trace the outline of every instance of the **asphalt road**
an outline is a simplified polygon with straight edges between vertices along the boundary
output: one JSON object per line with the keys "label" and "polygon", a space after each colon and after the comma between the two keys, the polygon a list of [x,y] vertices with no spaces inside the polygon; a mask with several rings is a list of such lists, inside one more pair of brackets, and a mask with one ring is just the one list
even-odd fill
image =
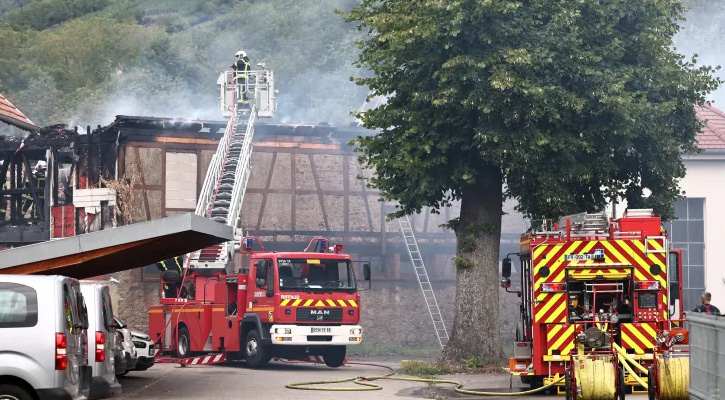
{"label": "asphalt road", "polygon": [[[292,390],[285,388],[286,384],[295,382],[339,379],[362,376],[373,376],[387,374],[387,370],[377,367],[353,365],[332,369],[323,365],[305,364],[287,364],[279,362],[271,362],[264,370],[250,370],[242,363],[214,366],[181,367],[169,364],[158,364],[145,372],[132,372],[120,379],[123,389],[121,399],[202,399],[207,400],[248,398],[252,396],[262,399],[341,399],[444,398],[481,398],[459,395],[453,391],[451,385],[443,385],[438,388],[425,383],[386,380],[375,382],[384,387],[380,391],[345,392]],[[440,377],[460,381],[472,389],[508,391],[510,382],[508,374],[498,375],[464,375]],[[381,362],[393,368],[399,368],[398,362]],[[361,387],[350,383],[337,384],[338,387]],[[541,396],[526,396],[527,399],[547,398],[552,399],[557,397]]]}
{"label": "asphalt road", "polygon": [[[378,367],[350,365],[335,369],[313,364],[287,364],[273,361],[266,368],[259,370],[247,369],[243,362],[214,366],[181,367],[170,364],[158,364],[145,372],[132,372],[120,379],[123,389],[121,399],[198,399],[211,400],[248,398],[269,399],[389,399],[407,398],[430,399],[509,399],[524,398],[528,400],[550,400],[563,399],[563,396],[532,395],[522,396],[497,396],[485,397],[461,395],[453,391],[453,385],[441,385],[437,387],[426,383],[385,380],[375,381],[384,388],[377,391],[346,392],[293,390],[285,388],[286,384],[297,382],[342,379],[351,377],[384,375],[389,371]],[[485,375],[470,375],[441,376],[440,379],[451,379],[463,383],[466,389],[509,392],[510,384],[515,392],[528,389],[505,374]],[[646,400],[646,395],[627,395],[628,400]],[[399,362],[384,361],[379,363],[399,369]],[[350,383],[340,383],[337,387],[361,387]]]}

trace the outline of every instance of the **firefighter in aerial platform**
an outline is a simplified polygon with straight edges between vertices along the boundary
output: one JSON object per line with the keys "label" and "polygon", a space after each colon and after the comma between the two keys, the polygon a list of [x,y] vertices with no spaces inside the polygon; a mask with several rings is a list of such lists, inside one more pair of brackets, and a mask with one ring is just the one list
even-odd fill
{"label": "firefighter in aerial platform", "polygon": [[[180,255],[172,258],[157,262],[156,264],[157,268],[162,274],[167,271],[175,271],[179,273],[179,277],[183,278],[184,271],[183,266],[183,259]],[[179,293],[178,290],[181,283],[165,282],[164,285],[164,298],[176,298]],[[182,290],[180,297],[185,297],[186,293],[186,290]]]}
{"label": "firefighter in aerial platform", "polygon": [[232,66],[234,73],[235,93],[238,104],[242,105],[244,108],[248,108],[247,84],[248,80],[248,75],[250,68],[250,61],[245,51],[239,51],[235,54],[237,59]]}

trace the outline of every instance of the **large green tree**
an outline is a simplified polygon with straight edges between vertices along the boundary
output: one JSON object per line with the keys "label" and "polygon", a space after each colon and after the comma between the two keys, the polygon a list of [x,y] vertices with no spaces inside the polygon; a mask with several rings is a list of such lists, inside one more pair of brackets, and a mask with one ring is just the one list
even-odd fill
{"label": "large green tree", "polygon": [[631,207],[653,207],[663,217],[673,216],[672,201],[679,195],[678,181],[685,173],[680,152],[696,150],[695,134],[702,128],[693,110],[718,83],[709,67],[698,67],[672,49],[672,39],[684,10],[680,0],[445,0],[363,0],[346,15],[346,21],[355,22],[367,35],[357,64],[372,71],[374,75],[354,80],[371,88],[371,94],[388,96],[388,103],[362,115],[364,126],[378,130],[376,135],[358,138],[361,162],[378,173],[371,183],[381,189],[385,198],[399,201],[397,216],[418,212],[426,205],[439,209],[460,198],[460,218],[450,222],[458,238],[456,313],[452,335],[443,355],[448,361],[476,357],[491,363],[503,359],[498,320],[499,244],[503,199],[515,197],[522,212],[533,219],[599,209],[614,198],[626,199]]}

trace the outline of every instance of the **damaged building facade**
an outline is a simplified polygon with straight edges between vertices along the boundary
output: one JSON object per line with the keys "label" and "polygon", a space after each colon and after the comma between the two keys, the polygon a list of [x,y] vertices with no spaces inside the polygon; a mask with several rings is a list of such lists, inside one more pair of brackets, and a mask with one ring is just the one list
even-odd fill
{"label": "damaged building facade", "polygon": [[[0,241],[8,247],[79,234],[193,211],[210,162],[226,126],[226,121],[194,121],[147,117],[119,116],[110,125],[80,132],[59,126],[33,132],[23,141],[15,139],[0,143],[0,159],[5,160],[1,170],[9,185],[0,193],[9,205],[4,223],[0,228]],[[359,128],[311,125],[258,124],[255,131],[252,170],[243,204],[240,225],[245,234],[261,237],[267,249],[281,251],[302,250],[313,236],[326,236],[333,242],[342,243],[355,260],[370,262],[373,272],[373,289],[361,293],[365,342],[372,345],[437,346],[437,340],[396,221],[386,221],[386,215],[395,209],[393,204],[379,201],[379,192],[367,187],[362,179],[368,172],[360,169],[355,152],[346,144],[355,137],[369,133]],[[445,320],[451,327],[454,313],[455,271],[452,261],[455,251],[455,235],[440,225],[458,214],[456,207],[437,214],[426,211],[411,220]],[[141,329],[146,328],[148,305],[157,303],[159,296],[159,271],[152,266],[114,274],[119,313],[131,325]],[[502,252],[515,251],[519,235],[525,228],[523,220],[508,207],[510,214],[504,216]],[[33,180],[33,169],[39,160],[47,163],[47,176],[43,185]],[[30,208],[22,215],[22,198],[37,198],[37,216]],[[504,325],[504,331],[513,333],[513,322]],[[235,257],[235,263],[241,265],[241,257]]]}

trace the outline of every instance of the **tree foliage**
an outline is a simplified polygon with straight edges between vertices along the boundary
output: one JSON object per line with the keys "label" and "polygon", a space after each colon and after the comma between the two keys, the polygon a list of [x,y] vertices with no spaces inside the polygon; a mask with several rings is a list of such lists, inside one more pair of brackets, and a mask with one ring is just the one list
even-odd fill
{"label": "tree foliage", "polygon": [[[107,124],[119,113],[178,117],[218,118],[216,80],[220,71],[230,67],[235,52],[241,48],[247,51],[254,64],[265,60],[274,69],[280,94],[279,121],[350,122],[349,111],[359,108],[366,92],[347,80],[354,70],[351,64],[356,55],[354,42],[357,32],[334,15],[334,8],[350,8],[356,0],[327,0],[312,2],[289,0],[252,1],[246,0],[80,0],[13,0],[0,7],[0,92],[9,98],[35,122],[43,125],[56,123]],[[0,133],[8,133],[8,127],[0,123]],[[34,92],[39,88],[49,89],[46,93]]]}
{"label": "tree foliage", "polygon": [[[367,34],[357,65],[371,70],[375,75],[354,79],[358,84],[370,87],[372,95],[387,95],[388,103],[361,115],[365,127],[379,130],[377,135],[357,138],[362,163],[378,173],[372,180],[386,198],[399,201],[398,216],[420,211],[425,205],[438,209],[460,198],[461,214],[455,229],[458,238],[456,314],[451,338],[443,357],[454,360],[477,357],[490,363],[501,359],[498,325],[498,251],[503,197],[513,197],[524,214],[535,219],[601,209],[612,199],[626,199],[630,207],[653,207],[663,218],[673,217],[673,200],[679,195],[678,181],[685,173],[680,154],[697,150],[695,136],[701,127],[694,110],[719,83],[710,67],[699,67],[673,50],[673,36],[678,32],[684,9],[680,0],[563,0],[554,2],[542,0],[363,0],[345,16]],[[482,231],[473,228],[482,224],[493,228]]]}
{"label": "tree foliage", "polygon": [[[401,201],[401,215],[420,210],[424,206],[440,207],[461,196],[461,187],[487,179],[484,168],[492,164],[503,171],[509,196],[518,199],[522,211],[531,217],[547,217],[600,208],[614,196],[627,199],[632,207],[654,207],[663,216],[672,217],[672,201],[678,194],[677,179],[685,175],[679,151],[695,151],[695,134],[701,129],[692,105],[704,102],[706,94],[718,86],[711,67],[699,67],[673,50],[673,38],[684,10],[680,1],[537,1],[364,1],[347,16],[369,34],[358,64],[374,71],[375,77],[357,78],[357,82],[391,98],[386,106],[365,113],[364,120],[367,127],[382,129],[378,136],[362,138],[363,160],[379,171],[374,183],[390,197]],[[652,194],[644,197],[645,188]]]}

